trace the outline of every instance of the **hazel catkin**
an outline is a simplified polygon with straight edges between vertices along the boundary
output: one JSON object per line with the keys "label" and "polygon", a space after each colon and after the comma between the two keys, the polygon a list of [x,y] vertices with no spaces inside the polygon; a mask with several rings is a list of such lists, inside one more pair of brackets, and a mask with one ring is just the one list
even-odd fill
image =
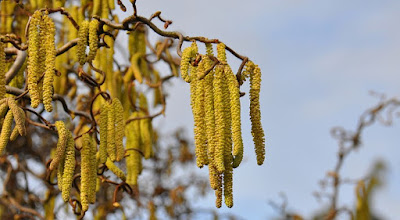
{"label": "hazel catkin", "polygon": [[123,171],[117,166],[112,162],[110,158],[107,158],[106,163],[107,168],[112,172],[120,179],[123,181],[126,181],[126,177]]}
{"label": "hazel catkin", "polygon": [[[181,69],[181,76],[185,81],[189,83],[191,81],[191,77],[189,75],[189,67],[191,59],[195,57],[198,51],[198,48],[196,42],[193,42],[190,47],[185,48],[182,53],[181,64],[180,71]],[[192,74],[191,72],[190,74]]]}
{"label": "hazel catkin", "polygon": [[38,9],[31,17],[31,19],[28,31],[28,35],[29,39],[28,44],[28,81],[28,87],[31,99],[31,105],[33,108],[37,108],[40,102],[40,95],[38,83],[40,77],[42,73],[40,71],[40,39],[39,28],[41,17],[41,13]]}
{"label": "hazel catkin", "polygon": [[12,131],[11,130],[13,119],[13,115],[12,111],[8,111],[4,120],[1,131],[0,138],[0,155],[3,155],[8,142],[9,142],[10,136]]}
{"label": "hazel catkin", "polygon": [[99,21],[97,19],[93,19],[90,21],[88,35],[89,33],[89,52],[87,58],[87,62],[93,62],[91,61],[95,58],[98,48],[98,44],[99,38],[97,33],[99,25]]}
{"label": "hazel catkin", "polygon": [[115,98],[114,98],[112,103],[114,108],[115,116],[114,114],[115,120],[115,135],[116,155],[116,161],[120,161],[123,159],[124,155],[124,151],[123,140],[125,129],[124,114],[124,110],[122,104],[119,99]]}
{"label": "hazel catkin", "polygon": [[257,158],[257,164],[262,165],[264,161],[265,157],[264,132],[261,123],[260,103],[259,100],[261,80],[261,71],[257,64],[255,66],[250,60],[251,63],[248,65],[254,65],[254,70],[250,75],[250,117],[252,126],[251,128],[251,132],[253,136],[253,141],[255,145],[255,150]]}
{"label": "hazel catkin", "polygon": [[6,55],[4,51],[5,45],[2,41],[2,38],[0,38],[0,99],[4,98],[6,93],[6,89],[5,87],[6,83],[5,78],[5,69],[6,61],[5,59]]}
{"label": "hazel catkin", "polygon": [[65,159],[63,160],[64,170],[63,168],[62,185],[62,197],[65,202],[69,201],[71,187],[72,187],[73,178],[75,170],[75,166],[76,162],[75,157],[75,149],[74,140],[70,131],[68,129],[67,131],[67,145],[65,151]]}
{"label": "hazel catkin", "polygon": [[52,102],[53,92],[53,86],[55,67],[56,50],[55,47],[55,27],[54,23],[50,17],[44,14],[41,24],[41,30],[45,34],[43,43],[45,51],[45,69],[43,83],[43,103],[46,111],[51,112],[53,109],[51,102]]}
{"label": "hazel catkin", "polygon": [[67,145],[68,138],[68,134],[67,129],[63,121],[56,121],[55,124],[58,134],[59,139],[58,139],[56,151],[55,155],[51,162],[49,166],[49,169],[52,170],[56,168],[60,161],[64,158],[65,154],[65,150]]}
{"label": "hazel catkin", "polygon": [[78,33],[79,39],[79,40],[77,44],[77,55],[80,65],[84,65],[86,61],[86,48],[88,44],[89,25],[89,21],[85,20],[81,23]]}
{"label": "hazel catkin", "polygon": [[106,162],[107,156],[107,138],[108,118],[108,106],[104,104],[101,108],[100,111],[99,127],[100,133],[100,137],[99,156],[99,163],[102,164]]}

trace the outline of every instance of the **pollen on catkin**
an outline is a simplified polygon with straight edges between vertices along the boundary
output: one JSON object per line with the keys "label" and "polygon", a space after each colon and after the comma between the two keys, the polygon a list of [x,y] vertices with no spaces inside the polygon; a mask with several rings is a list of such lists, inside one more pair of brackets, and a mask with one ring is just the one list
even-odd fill
{"label": "pollen on catkin", "polygon": [[201,167],[208,164],[207,145],[206,129],[205,122],[205,111],[204,100],[205,102],[204,93],[204,84],[205,80],[199,80],[195,78],[204,72],[204,65],[205,63],[203,59],[198,66],[197,75],[192,74],[192,83],[197,80],[195,90],[192,94],[194,97],[194,110],[193,108],[194,122],[195,145],[196,160],[197,166],[201,168]]}
{"label": "pollen on catkin", "polygon": [[2,38],[0,38],[0,99],[4,98],[6,93],[6,89],[5,87],[6,83],[5,78],[5,69],[6,61],[5,59],[6,55],[4,51],[5,45],[2,41]]}
{"label": "pollen on catkin", "polygon": [[[193,42],[191,46],[192,47],[188,47],[183,50],[182,55],[180,68],[181,72],[181,76],[185,81],[189,83],[191,81],[191,77],[189,75],[189,68],[191,59],[193,59],[196,55],[198,51],[198,48],[196,42]],[[191,72],[190,74],[192,74]]]}
{"label": "pollen on catkin", "polygon": [[98,29],[99,25],[99,21],[97,19],[93,19],[90,21],[89,28],[89,52],[87,58],[87,62],[93,62],[91,61],[95,58],[98,48],[98,44],[99,38],[97,34]]}
{"label": "pollen on catkin", "polygon": [[38,83],[39,79],[41,75],[40,68],[40,59],[39,55],[40,51],[40,39],[39,28],[41,17],[41,13],[38,9],[31,17],[31,19],[28,31],[28,35],[29,39],[28,44],[28,87],[31,99],[31,105],[33,108],[37,108],[40,102],[40,95]]}
{"label": "pollen on catkin", "polygon": [[107,153],[111,160],[114,161],[116,160],[116,153],[115,134],[115,112],[114,105],[110,103],[106,102],[105,105],[107,105],[108,110],[107,121]]}
{"label": "pollen on catkin", "polygon": [[107,138],[108,118],[108,108],[106,104],[105,104],[101,107],[100,112],[99,124],[100,136],[99,156],[99,163],[102,164],[106,162],[107,156]]}
{"label": "pollen on catkin", "polygon": [[0,155],[3,155],[8,142],[9,142],[10,137],[12,130],[13,115],[12,111],[8,111],[4,120],[1,131],[0,138]]}
{"label": "pollen on catkin", "polygon": [[[142,151],[141,145],[140,134],[140,124],[139,120],[135,120],[130,123],[125,127],[125,131],[127,139],[126,148],[128,156],[126,157],[127,177],[126,182],[130,185],[137,185],[137,180],[142,168],[141,161],[141,157],[142,157],[140,152]],[[138,112],[134,112],[131,117],[138,117]]]}
{"label": "pollen on catkin", "polygon": [[225,130],[226,130],[224,107],[224,101],[225,103],[223,92],[224,94],[223,87],[223,66],[219,65],[216,68],[214,80],[213,85],[214,100],[215,122],[215,137],[216,143],[214,153],[214,164],[218,172],[222,172],[225,170],[224,163],[224,149],[226,138],[226,134]]}
{"label": "pollen on catkin", "polygon": [[63,121],[56,121],[55,124],[58,134],[59,139],[58,140],[57,145],[56,152],[49,166],[49,170],[52,170],[56,168],[59,163],[63,158],[65,155],[65,150],[67,145],[68,137],[68,132]]}
{"label": "pollen on catkin", "polygon": [[123,171],[117,166],[112,162],[110,158],[107,158],[106,165],[109,170],[114,173],[117,177],[123,181],[126,181],[126,177]]}
{"label": "pollen on catkin", "polygon": [[115,135],[116,155],[116,161],[120,161],[123,159],[124,155],[124,151],[123,140],[125,129],[124,114],[124,110],[122,104],[119,99],[115,98],[114,98],[112,103],[114,108],[115,113],[114,118],[115,116]]}
{"label": "pollen on catkin", "polygon": [[44,14],[41,24],[41,29],[45,34],[43,43],[46,55],[45,56],[45,70],[43,82],[43,103],[46,111],[51,112],[53,109],[52,103],[51,105],[53,94],[53,86],[55,67],[56,50],[55,45],[55,27],[54,23],[50,17]]}
{"label": "pollen on catkin", "polygon": [[96,157],[97,145],[95,140],[94,140],[92,135],[91,134],[89,138],[90,156],[90,181],[88,198],[90,203],[94,204],[96,200],[96,189],[97,169],[98,165],[97,164]]}
{"label": "pollen on catkin", "polygon": [[225,76],[227,80],[228,84],[229,91],[230,97],[230,111],[231,117],[232,133],[232,137],[234,146],[233,151],[233,155],[235,158],[234,167],[238,167],[243,157],[243,145],[241,127],[240,100],[240,96],[239,85],[235,75],[232,71],[228,64],[224,69]]}
{"label": "pollen on catkin", "polygon": [[78,33],[79,40],[77,44],[77,55],[80,65],[84,65],[86,61],[86,48],[88,44],[89,25],[89,21],[85,20],[81,23]]}
{"label": "pollen on catkin", "polygon": [[92,176],[91,171],[92,173],[91,158],[91,154],[93,154],[96,152],[91,152],[91,144],[90,135],[86,133],[82,137],[81,160],[81,186],[80,188],[81,192],[80,196],[82,208],[82,211],[87,211],[89,206],[91,192],[92,188],[91,185],[92,179],[91,181]]}
{"label": "pollen on catkin", "polygon": [[233,206],[233,165],[232,167],[233,160],[231,152],[232,152],[232,145],[231,140],[228,140],[225,146],[224,159],[225,170],[223,174],[223,181],[224,187],[223,185],[224,195],[224,200],[227,207],[230,208]]}
{"label": "pollen on catkin", "polygon": [[26,135],[25,120],[25,113],[22,108],[19,107],[16,103],[14,99],[14,98],[9,97],[7,101],[8,105],[13,113],[13,115],[16,125],[17,130],[18,128],[19,133],[21,136],[25,136]]}
{"label": "pollen on catkin", "polygon": [[[205,122],[207,141],[209,164],[209,165],[213,163],[215,146],[216,141],[215,138],[215,129],[214,106],[214,95],[213,88],[214,74],[214,70],[211,70],[206,77],[205,75],[204,82],[204,102],[205,118]],[[206,56],[204,60],[205,64],[205,70],[209,69],[212,65],[212,61]],[[211,55],[212,55],[212,48],[207,47],[207,53]]]}
{"label": "pollen on catkin", "polygon": [[72,188],[72,183],[75,170],[75,166],[76,162],[75,157],[75,149],[74,140],[70,131],[68,129],[67,131],[67,144],[65,152],[65,160],[63,160],[64,170],[63,168],[62,185],[62,197],[65,202],[69,201],[71,186]]}
{"label": "pollen on catkin", "polygon": [[259,100],[260,93],[261,77],[261,71],[257,64],[256,66],[250,61],[251,63],[248,65],[254,65],[254,71],[250,75],[250,117],[252,126],[251,129],[255,146],[255,150],[257,158],[257,164],[262,165],[264,161],[265,157],[265,145],[264,132],[261,123],[260,103]]}

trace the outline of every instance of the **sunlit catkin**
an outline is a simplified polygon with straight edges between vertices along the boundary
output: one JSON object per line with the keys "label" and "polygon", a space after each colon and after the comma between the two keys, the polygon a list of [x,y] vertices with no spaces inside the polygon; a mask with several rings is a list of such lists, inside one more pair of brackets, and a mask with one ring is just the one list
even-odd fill
{"label": "sunlit catkin", "polygon": [[96,156],[97,146],[96,141],[94,140],[92,135],[91,134],[89,138],[90,156],[90,181],[88,197],[90,203],[94,204],[96,200],[96,192],[97,166]]}
{"label": "sunlit catkin", "polygon": [[53,109],[51,102],[52,102],[53,92],[53,85],[55,69],[55,60],[56,56],[55,41],[55,27],[54,23],[50,17],[46,15],[43,16],[43,21],[41,24],[41,31],[44,31],[45,35],[43,44],[45,48],[45,70],[43,82],[43,103],[46,111],[51,112]]}
{"label": "sunlit catkin", "polygon": [[[141,157],[142,157],[140,152],[142,151],[140,137],[140,124],[139,120],[135,120],[130,123],[126,126],[125,131],[127,139],[126,147],[127,153],[128,155],[126,159],[127,173],[127,178],[126,182],[130,185],[137,185],[137,180],[142,168],[141,161]],[[131,117],[138,117],[138,113],[134,112]]]}
{"label": "sunlit catkin", "polygon": [[62,197],[65,202],[69,201],[71,186],[72,188],[72,183],[75,170],[75,166],[76,162],[75,157],[75,149],[74,140],[70,131],[68,129],[67,134],[67,144],[65,152],[65,156],[63,173],[62,180]]}
{"label": "sunlit catkin", "polygon": [[241,129],[240,102],[240,96],[239,85],[235,75],[232,71],[228,64],[224,69],[225,76],[227,80],[228,84],[229,91],[230,97],[230,111],[231,117],[232,133],[232,137],[234,146],[233,151],[233,155],[235,158],[233,167],[238,167],[243,157],[243,145]]}
{"label": "sunlit catkin", "polygon": [[7,102],[10,109],[13,113],[14,120],[16,124],[16,128],[18,129],[19,133],[21,136],[25,136],[26,135],[25,118],[25,113],[16,103],[14,99],[14,98],[9,97]]}
{"label": "sunlit catkin", "polygon": [[0,138],[0,155],[3,155],[11,134],[13,118],[13,114],[12,111],[8,111],[4,120],[1,131]]}
{"label": "sunlit catkin", "polygon": [[5,67],[6,63],[5,58],[6,55],[4,51],[5,45],[1,40],[3,39],[1,37],[0,40],[0,99],[4,98],[6,93],[6,89],[5,87],[6,83],[5,78]]}
{"label": "sunlit catkin", "polygon": [[65,155],[65,150],[67,145],[68,137],[67,129],[63,121],[56,121],[55,124],[58,134],[58,140],[57,145],[56,152],[49,166],[49,169],[52,170],[56,168],[59,163]]}
{"label": "sunlit catkin", "polygon": [[88,44],[89,25],[89,21],[85,20],[81,23],[78,33],[79,39],[79,40],[77,44],[77,55],[80,65],[84,65],[86,61],[86,48]]}
{"label": "sunlit catkin", "polygon": [[[185,81],[189,83],[191,80],[191,78],[189,74],[189,68],[191,59],[195,57],[198,51],[198,48],[196,42],[193,42],[191,46],[184,49],[182,53],[181,64],[180,71],[181,69],[181,76]],[[190,74],[192,74],[191,72]]]}
{"label": "sunlit catkin", "polygon": [[112,103],[114,108],[115,116],[114,114],[115,120],[115,136],[116,156],[116,161],[119,161],[123,159],[124,155],[124,151],[123,140],[125,129],[124,114],[124,110],[122,104],[119,99],[115,98],[114,98]]}
{"label": "sunlit catkin", "polygon": [[224,102],[225,102],[223,94],[224,93],[223,88],[224,79],[223,74],[223,66],[219,65],[216,68],[214,80],[213,85],[214,100],[215,122],[215,137],[216,143],[214,153],[214,163],[216,168],[218,172],[222,172],[225,170],[224,163],[224,148],[226,139],[225,136],[225,123],[224,110],[225,112],[224,106]]}
{"label": "sunlit catkin", "polygon": [[262,165],[265,159],[265,155],[264,132],[261,123],[260,103],[259,100],[261,80],[261,71],[257,64],[255,65],[250,61],[250,65],[254,65],[254,70],[250,75],[250,117],[252,126],[251,129],[255,146],[255,150],[257,158],[257,164]]}
{"label": "sunlit catkin", "polygon": [[28,31],[28,35],[29,39],[28,44],[28,83],[28,87],[31,99],[31,106],[35,109],[40,103],[40,94],[38,84],[39,79],[42,73],[40,71],[40,54],[39,56],[40,48],[40,41],[39,28],[41,17],[41,13],[38,9],[31,17],[31,19]]}
{"label": "sunlit catkin", "polygon": [[86,133],[82,137],[81,159],[81,188],[80,186],[81,193],[80,195],[81,199],[82,211],[87,211],[89,206],[91,191],[91,184],[92,180],[90,179],[92,178],[91,171],[92,173],[91,167],[92,169],[91,162],[91,154],[95,154],[95,152],[91,152],[91,144],[90,135]]}
{"label": "sunlit catkin", "polygon": [[145,159],[148,159],[153,156],[152,137],[152,128],[151,119],[147,118],[140,120],[140,132],[143,149],[143,152]]}
{"label": "sunlit catkin", "polygon": [[192,83],[197,80],[195,91],[190,95],[194,96],[194,109],[193,107],[194,123],[195,144],[196,162],[198,167],[202,167],[208,164],[207,145],[206,129],[205,122],[205,108],[204,104],[205,100],[204,93],[204,86],[205,80],[199,80],[195,78],[204,72],[204,65],[205,63],[203,59],[198,66],[197,75],[192,75]]}
{"label": "sunlit catkin", "polygon": [[233,165],[232,167],[233,160],[231,152],[232,152],[232,145],[231,140],[228,140],[225,146],[224,159],[225,170],[223,174],[223,180],[224,200],[227,207],[230,208],[233,206]]}
{"label": "sunlit catkin", "polygon": [[106,104],[105,104],[101,107],[100,112],[100,116],[98,125],[99,125],[100,138],[99,155],[99,163],[102,164],[106,162],[107,156],[107,137],[108,117],[108,108]]}
{"label": "sunlit catkin", "polygon": [[98,44],[99,38],[97,33],[99,25],[99,21],[97,19],[93,19],[90,21],[89,28],[89,52],[87,58],[87,62],[93,62],[91,61],[95,58],[98,48]]}
{"label": "sunlit catkin", "polygon": [[126,181],[126,177],[123,171],[117,166],[112,162],[110,158],[107,158],[106,165],[109,170],[114,173],[117,177],[123,181]]}
{"label": "sunlit catkin", "polygon": [[[207,74],[204,79],[204,99],[205,121],[207,141],[208,153],[209,163],[209,167],[213,163],[215,147],[216,140],[215,139],[215,129],[214,106],[214,94],[213,89],[214,73],[214,69]],[[212,65],[212,61],[206,55],[204,59],[205,65],[205,70],[209,69]],[[207,46],[207,53],[212,56],[212,47]],[[215,170],[215,167],[212,169]]]}
{"label": "sunlit catkin", "polygon": [[105,105],[107,105],[108,110],[107,121],[107,153],[111,160],[114,161],[116,160],[116,153],[115,134],[115,112],[114,105],[110,103],[106,102]]}

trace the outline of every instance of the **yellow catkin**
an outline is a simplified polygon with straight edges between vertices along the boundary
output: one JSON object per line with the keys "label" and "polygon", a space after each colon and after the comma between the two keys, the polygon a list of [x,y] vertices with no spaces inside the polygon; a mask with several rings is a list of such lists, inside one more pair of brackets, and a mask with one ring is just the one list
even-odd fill
{"label": "yellow catkin", "polygon": [[115,110],[113,104],[106,102],[105,105],[107,105],[108,110],[107,121],[107,153],[111,160],[114,161],[116,160],[116,153],[115,134],[115,119],[114,114],[115,116]]}
{"label": "yellow catkin", "polygon": [[224,70],[225,76],[227,80],[229,90],[230,98],[230,111],[232,123],[232,137],[234,146],[233,151],[233,155],[235,158],[233,167],[238,167],[243,157],[243,145],[241,127],[240,101],[240,96],[239,85],[235,75],[232,71],[228,64],[226,65]]}
{"label": "yellow catkin", "polygon": [[67,144],[68,138],[68,134],[67,129],[63,121],[56,121],[55,124],[58,134],[59,139],[58,139],[56,151],[55,155],[50,164],[49,169],[52,170],[56,168],[59,163],[65,155],[65,151]]}
{"label": "yellow catkin", "polygon": [[75,166],[76,162],[75,157],[75,147],[74,140],[70,131],[68,129],[67,131],[67,144],[65,152],[65,156],[63,173],[62,180],[62,197],[65,202],[69,201],[71,186],[72,188],[72,183],[75,170]]}
{"label": "yellow catkin", "polygon": [[6,71],[5,70],[5,66],[6,64],[5,59],[5,55],[6,55],[4,51],[5,45],[1,40],[3,39],[1,37],[0,40],[0,99],[4,98],[6,93],[5,84],[6,86],[5,75]]}
{"label": "yellow catkin", "polygon": [[231,208],[233,205],[233,158],[231,153],[232,151],[232,145],[231,140],[228,140],[225,146],[224,159],[224,163],[225,169],[223,177],[223,181],[224,187],[223,186],[224,196],[224,200],[227,207]]}
{"label": "yellow catkin", "polygon": [[99,38],[97,33],[99,25],[99,21],[97,19],[93,19],[90,21],[89,28],[89,52],[87,58],[87,62],[93,62],[91,61],[95,58],[98,48],[98,44]]}
{"label": "yellow catkin", "polygon": [[45,219],[50,220],[54,220],[54,215],[55,211],[54,210],[55,204],[55,200],[56,196],[52,194],[50,190],[47,190],[45,194],[45,198],[43,206],[45,215]]}
{"label": "yellow catkin", "polygon": [[8,98],[8,105],[13,113],[13,114],[17,129],[18,129],[19,133],[21,136],[25,136],[26,135],[25,120],[25,113],[16,103],[14,99],[15,98]]}
{"label": "yellow catkin", "polygon": [[222,184],[223,178],[221,174],[219,176],[218,174],[217,189],[215,190],[216,202],[216,207],[219,208],[222,206],[222,202],[223,190],[222,186],[223,182]]}
{"label": "yellow catkin", "polygon": [[259,101],[261,81],[261,71],[257,64],[255,65],[251,63],[248,65],[254,65],[254,69],[250,76],[250,117],[252,126],[251,128],[251,132],[253,136],[253,140],[255,145],[255,150],[257,158],[257,164],[262,165],[264,161],[265,157],[265,145],[264,132],[261,123],[260,103]]}
{"label": "yellow catkin", "polygon": [[208,164],[209,172],[209,179],[211,188],[215,190],[218,188],[218,173],[216,168],[214,164],[210,160],[209,166]]}
{"label": "yellow catkin", "polygon": [[86,61],[86,48],[88,44],[89,25],[89,21],[85,20],[81,23],[78,33],[79,39],[79,40],[77,44],[77,57],[80,64],[80,65],[84,65]]}
{"label": "yellow catkin", "polygon": [[[191,80],[191,78],[189,74],[189,68],[191,59],[195,57],[198,51],[198,48],[196,42],[193,42],[191,46],[192,47],[188,47],[183,50],[182,55],[180,68],[181,72],[181,76],[185,81],[189,83]],[[190,74],[192,74],[191,72]]]}
{"label": "yellow catkin", "polygon": [[[127,178],[126,182],[130,185],[137,185],[138,177],[138,176],[141,172],[142,167],[141,162],[141,156],[142,158],[140,151],[142,151],[140,137],[140,124],[139,120],[135,120],[130,123],[126,126],[125,131],[127,139],[126,148],[128,156],[127,156],[126,160],[127,174]],[[138,117],[138,113],[134,112],[131,117]]]}
{"label": "yellow catkin", "polygon": [[49,16],[45,15],[41,24],[41,31],[45,32],[44,40],[43,44],[45,48],[45,70],[43,82],[43,103],[46,111],[51,112],[53,109],[52,103],[53,90],[53,86],[55,67],[56,50],[55,45],[55,26],[53,20]]}
{"label": "yellow catkin", "polygon": [[109,170],[114,173],[117,177],[123,181],[126,181],[126,177],[123,171],[117,166],[112,162],[110,158],[107,158],[106,165]]}
{"label": "yellow catkin", "polygon": [[[204,99],[205,121],[208,150],[209,166],[213,166],[210,169],[210,179],[211,186],[214,190],[216,185],[211,183],[216,181],[211,179],[215,179],[215,172],[216,172],[214,164],[214,160],[215,142],[216,142],[215,137],[215,129],[214,106],[214,95],[213,90],[214,72],[212,69],[204,79]],[[206,55],[204,59],[205,65],[205,70],[211,68],[213,62]],[[211,44],[206,44],[207,48],[207,55],[213,55]]]}
{"label": "yellow catkin", "polygon": [[97,166],[96,156],[97,146],[96,141],[94,140],[92,135],[90,135],[89,140],[89,145],[91,154],[90,155],[90,181],[88,198],[90,203],[94,204],[96,200],[96,192]]}
{"label": "yellow catkin", "polygon": [[8,111],[8,113],[7,113],[2,126],[0,137],[0,155],[3,155],[8,142],[9,142],[10,137],[12,128],[13,116],[13,115],[12,111]]}
{"label": "yellow catkin", "polygon": [[63,179],[64,171],[65,161],[65,157],[63,157],[60,162],[57,169],[57,184],[60,191],[63,191],[63,181],[64,183]]}
{"label": "yellow catkin", "polygon": [[109,13],[108,0],[101,0],[101,16],[102,18],[106,18],[107,20]]}
{"label": "yellow catkin", "polygon": [[120,161],[123,159],[124,155],[124,151],[123,140],[125,129],[124,114],[124,110],[122,104],[119,99],[115,98],[113,99],[113,103],[115,114],[115,135],[116,155],[116,161]]}
{"label": "yellow catkin", "polygon": [[17,128],[18,127],[14,127],[14,129],[13,129],[11,134],[10,137],[10,141],[12,141],[16,140],[19,134],[19,132]]}
{"label": "yellow catkin", "polygon": [[151,119],[145,118],[147,119],[141,119],[140,122],[140,132],[143,149],[143,152],[145,159],[148,159],[153,156],[152,137],[152,128]]}
{"label": "yellow catkin", "polygon": [[192,93],[192,97],[194,94],[194,106],[193,110],[194,120],[195,148],[197,166],[201,168],[201,167],[208,164],[207,146],[207,142],[205,120],[205,108],[204,104],[205,100],[204,95],[204,86],[205,80],[199,80],[195,78],[204,72],[204,65],[205,63],[203,59],[198,65],[197,76],[192,73],[192,83],[196,83],[196,87],[194,93]]}
{"label": "yellow catkin", "polygon": [[107,140],[108,114],[108,109],[107,105],[103,105],[100,110],[99,128],[100,136],[99,156],[99,163],[103,164],[104,163],[106,162],[107,156]]}
{"label": "yellow catkin", "polygon": [[93,8],[92,15],[100,15],[101,3],[102,0],[93,0]]}
{"label": "yellow catkin", "polygon": [[219,172],[223,172],[225,170],[224,163],[224,149],[226,138],[225,129],[224,106],[224,102],[225,102],[223,94],[224,92],[222,87],[224,82],[223,71],[223,66],[219,65],[216,68],[214,81],[213,83],[214,91],[213,89],[214,96],[214,100],[215,122],[215,137],[216,143],[214,153],[214,162],[215,166]]}
{"label": "yellow catkin", "polygon": [[40,38],[39,30],[38,28],[40,23],[41,17],[41,11],[34,11],[36,12],[32,15],[28,31],[28,35],[29,39],[28,44],[28,87],[31,99],[31,106],[36,109],[40,103],[40,95],[38,83],[40,76],[41,78],[40,65],[40,55],[39,57],[40,49],[40,43],[41,45]]}
{"label": "yellow catkin", "polygon": [[114,0],[108,0],[108,5],[110,10],[114,10],[115,8],[115,4]]}
{"label": "yellow catkin", "polygon": [[91,154],[95,154],[95,152],[91,152],[91,139],[90,135],[86,133],[82,137],[83,141],[82,139],[81,158],[81,186],[80,188],[81,192],[80,197],[81,199],[82,211],[87,211],[89,206],[91,191],[92,173],[91,158]]}

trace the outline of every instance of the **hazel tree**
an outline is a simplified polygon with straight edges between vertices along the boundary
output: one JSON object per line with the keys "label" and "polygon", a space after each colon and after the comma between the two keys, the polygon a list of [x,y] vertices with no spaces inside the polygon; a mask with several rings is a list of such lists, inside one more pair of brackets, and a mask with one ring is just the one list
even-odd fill
{"label": "hazel tree", "polygon": [[[54,219],[61,207],[66,207],[65,214],[73,213],[82,219],[87,211],[92,210],[94,218],[101,219],[116,213],[126,218],[140,215],[135,210],[147,209],[149,219],[156,219],[157,209],[163,208],[166,214],[172,218],[193,212],[184,192],[192,186],[205,190],[204,181],[196,181],[198,177],[194,174],[193,182],[182,182],[173,175],[174,163],[184,167],[194,159],[199,169],[208,166],[210,187],[215,191],[216,206],[221,208],[223,200],[227,207],[233,207],[233,170],[240,165],[244,152],[242,139],[240,98],[249,97],[251,129],[258,166],[262,165],[265,158],[264,132],[261,124],[259,100],[262,70],[247,57],[240,54],[218,39],[186,36],[176,31],[170,31],[172,22],[162,17],[160,10],[147,18],[139,15],[135,1],[93,0],[76,1],[62,0],[12,0],[0,2],[1,23],[0,30],[0,114],[1,122],[0,149],[2,156],[0,160],[2,174],[4,178],[2,195],[0,199],[1,217]],[[190,100],[194,120],[194,156],[190,148],[190,141],[180,131],[164,136],[153,128],[152,119],[164,115],[167,104],[165,83],[176,77],[180,77],[190,85]],[[234,73],[227,59],[227,52],[242,62]],[[151,174],[153,184],[140,185],[137,178],[145,173]],[[33,192],[29,185],[34,182],[41,184],[46,189],[41,192]],[[133,14],[121,20],[118,15],[125,13],[128,6],[133,8]],[[250,81],[249,95],[240,90],[246,79]],[[157,35],[161,38],[155,43],[148,41],[149,32]],[[156,19],[165,24],[163,28],[152,22]],[[168,65],[168,70],[160,70],[159,64]],[[191,46],[182,49],[183,42],[191,42]],[[206,53],[200,54],[199,47],[203,47]],[[130,60],[128,65],[123,64],[122,59]],[[26,165],[33,160],[34,166]],[[127,39],[123,43],[116,39]],[[17,169],[12,165],[16,161]],[[160,146],[169,142],[168,146]],[[117,42],[123,46],[117,47]]]}

